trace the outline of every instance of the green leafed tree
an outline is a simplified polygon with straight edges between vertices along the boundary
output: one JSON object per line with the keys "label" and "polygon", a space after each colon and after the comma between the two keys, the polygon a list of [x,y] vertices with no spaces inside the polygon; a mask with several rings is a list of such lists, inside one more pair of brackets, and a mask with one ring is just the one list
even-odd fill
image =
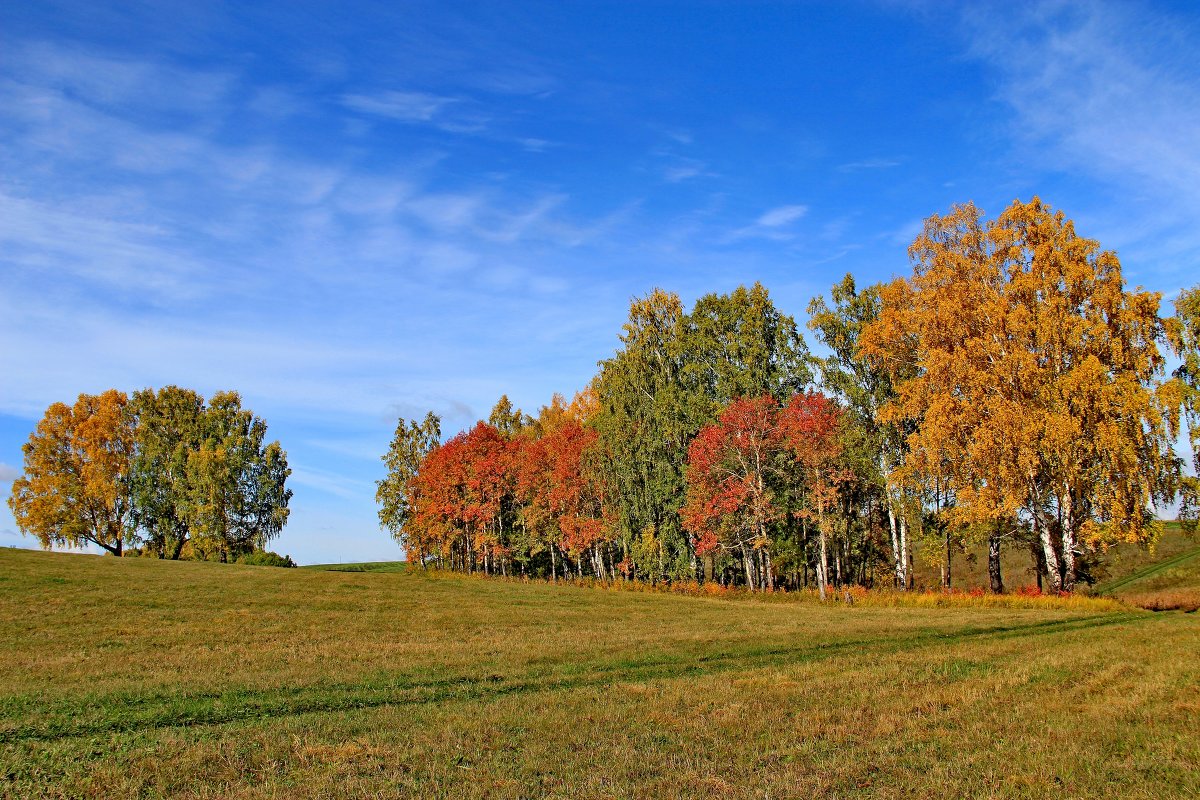
{"label": "green leafed tree", "polygon": [[514,407],[507,395],[502,395],[491,411],[487,422],[507,438],[513,438],[534,423],[534,419],[518,408]]}
{"label": "green leafed tree", "polygon": [[[440,417],[429,411],[421,423],[399,419],[389,449],[382,459],[388,469],[386,475],[377,482],[376,500],[379,506],[378,516],[381,525],[401,545],[407,547],[406,527],[409,522],[411,513],[411,484],[427,454],[439,445],[441,437]],[[423,562],[424,553],[418,553]]]}
{"label": "green leafed tree", "polygon": [[617,521],[626,569],[639,577],[651,578],[689,569],[689,558],[677,511],[684,490],[683,469],[688,439],[682,412],[681,372],[682,368],[678,342],[683,311],[678,295],[657,289],[645,297],[634,300],[620,339],[622,346],[612,358],[603,361],[595,386],[599,409],[593,422],[600,436],[603,467],[617,497]]}
{"label": "green leafed tree", "polygon": [[896,397],[890,372],[863,355],[859,348],[863,332],[879,315],[881,306],[880,289],[876,285],[859,290],[852,276],[848,274],[831,289],[832,308],[820,297],[814,298],[807,307],[810,318],[808,326],[829,350],[829,356],[817,359],[824,388],[843,402],[847,412],[844,428],[845,459],[853,469],[868,502],[880,500],[887,517],[894,582],[897,587],[906,588],[909,582],[910,546],[910,519],[914,501],[889,479],[904,460],[904,434],[897,425],[883,421],[880,410]]}
{"label": "green leafed tree", "polygon": [[267,543],[280,533],[288,517],[288,504],[293,493],[284,485],[291,472],[279,441],[265,442],[266,422],[241,406],[240,394],[233,392],[218,392],[211,399],[204,415],[204,438],[198,450],[190,454],[186,471],[188,485],[184,510],[188,519],[194,547],[199,554],[226,561],[257,548],[264,549]]}

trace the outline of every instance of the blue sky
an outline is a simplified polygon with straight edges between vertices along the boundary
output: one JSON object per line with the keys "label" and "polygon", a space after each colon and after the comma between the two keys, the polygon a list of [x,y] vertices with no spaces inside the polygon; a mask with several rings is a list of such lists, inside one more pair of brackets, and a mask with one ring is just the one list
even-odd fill
{"label": "blue sky", "polygon": [[[294,471],[291,521],[273,547],[304,562],[398,558],[399,550],[376,526],[373,490],[397,415],[441,414],[448,434],[485,415],[502,392],[528,410],[581,388],[614,348],[631,299],[661,285],[685,300],[760,279],[782,309],[803,321],[806,302],[849,271],[865,283],[908,272],[905,250],[923,217],[971,199],[993,215],[1014,199],[1040,195],[1122,258],[1128,281],[1172,296],[1200,280],[1200,15],[1192,4],[702,3],[169,3],[30,2],[0,5],[0,483],[17,477],[23,443],[48,404],[87,392],[178,384],[201,390],[236,389],[283,443]],[[0,513],[0,546],[28,546],[5,507]]]}

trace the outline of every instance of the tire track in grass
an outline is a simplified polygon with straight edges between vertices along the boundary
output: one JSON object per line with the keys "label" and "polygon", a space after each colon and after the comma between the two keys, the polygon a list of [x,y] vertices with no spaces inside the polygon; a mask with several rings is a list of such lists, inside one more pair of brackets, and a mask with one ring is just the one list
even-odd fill
{"label": "tire track in grass", "polygon": [[[341,684],[157,696],[93,696],[47,706],[42,698],[9,698],[0,706],[11,725],[0,730],[0,746],[22,742],[43,742],[107,734],[127,734],[157,729],[232,724],[317,713],[332,713],[390,706],[493,699],[515,694],[572,690],[664,679],[701,676],[742,669],[824,661],[845,654],[876,656],[968,641],[1055,635],[1153,619],[1153,614],[1121,613],[1007,626],[973,627],[952,631],[921,629],[907,635],[826,641],[798,646],[779,645],[700,653],[669,654],[637,659],[557,665],[549,670],[533,670],[519,676],[487,675],[461,675],[432,679],[402,676],[375,684]],[[44,720],[29,722],[28,710],[43,713]]]}

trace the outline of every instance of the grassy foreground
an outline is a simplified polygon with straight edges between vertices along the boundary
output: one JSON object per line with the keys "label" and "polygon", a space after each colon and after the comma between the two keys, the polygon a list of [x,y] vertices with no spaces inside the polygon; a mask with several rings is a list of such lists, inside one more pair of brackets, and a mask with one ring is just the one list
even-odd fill
{"label": "grassy foreground", "polygon": [[7,797],[813,797],[1183,797],[1200,795],[1200,615],[1097,608],[899,608],[728,600],[421,576],[418,572],[343,572],[134,560],[4,550],[0,552],[0,792]]}

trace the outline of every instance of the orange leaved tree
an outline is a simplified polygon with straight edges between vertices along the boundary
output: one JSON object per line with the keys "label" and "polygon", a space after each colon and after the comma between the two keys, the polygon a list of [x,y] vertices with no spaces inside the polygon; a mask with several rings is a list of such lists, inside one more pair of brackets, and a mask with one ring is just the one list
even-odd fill
{"label": "orange leaved tree", "polygon": [[1077,556],[1112,541],[1142,541],[1153,535],[1152,510],[1170,494],[1176,462],[1172,448],[1175,388],[1162,382],[1165,326],[1158,314],[1159,294],[1126,289],[1117,255],[1076,234],[1072,223],[1036,198],[1028,203],[1016,202],[990,223],[973,204],[955,207],[949,215],[931,217],[910,249],[915,273],[884,288],[880,316],[862,335],[863,352],[892,371],[897,397],[885,414],[910,426],[905,467],[899,474],[956,498],[948,519],[960,523],[986,523],[993,531],[1001,521],[1022,519],[1035,531],[1052,589],[1071,591],[1077,578]]}
{"label": "orange leaved tree", "polygon": [[110,389],[98,395],[81,394],[73,407],[60,402],[50,406],[24,446],[24,473],[14,482],[9,504],[20,530],[36,537],[44,547],[94,544],[115,555],[123,555],[131,506],[128,477],[136,430],[125,393]]}

